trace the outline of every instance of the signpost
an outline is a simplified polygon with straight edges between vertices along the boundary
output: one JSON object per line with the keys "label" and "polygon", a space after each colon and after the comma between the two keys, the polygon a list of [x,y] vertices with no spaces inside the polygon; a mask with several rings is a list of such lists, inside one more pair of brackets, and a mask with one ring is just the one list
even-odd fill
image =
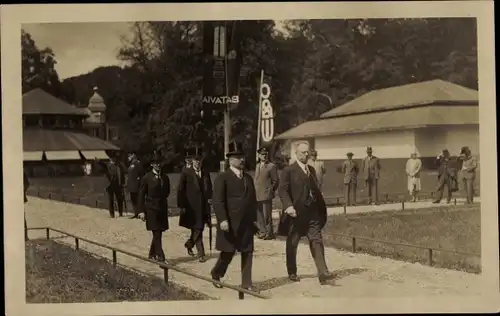
{"label": "signpost", "polygon": [[261,74],[260,83],[258,88],[259,98],[258,124],[257,133],[257,151],[263,144],[270,144],[274,138],[274,114],[272,105],[270,100],[271,92],[271,88],[268,83],[264,83],[264,72],[262,69]]}

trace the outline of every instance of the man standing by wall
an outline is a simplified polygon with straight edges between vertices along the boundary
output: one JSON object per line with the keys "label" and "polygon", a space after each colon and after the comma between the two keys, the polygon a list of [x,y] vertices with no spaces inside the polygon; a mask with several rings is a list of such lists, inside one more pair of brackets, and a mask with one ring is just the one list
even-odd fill
{"label": "man standing by wall", "polygon": [[[344,175],[344,201],[345,205],[356,205],[357,176],[359,172],[359,168],[356,162],[352,159],[353,153],[348,151],[347,156],[348,159],[344,161],[342,167],[341,171]],[[350,198],[352,193],[352,199]]]}
{"label": "man standing by wall", "polygon": [[257,221],[259,231],[258,234],[258,238],[266,240],[270,240],[275,238],[273,230],[272,217],[272,201],[279,184],[279,179],[277,167],[271,162],[269,162],[268,155],[268,148],[263,147],[258,150],[259,157],[259,161],[256,166],[254,181],[257,202],[258,206]]}
{"label": "man standing by wall", "polygon": [[282,172],[280,183],[279,193],[283,206],[284,211],[281,215],[278,233],[287,237],[286,244],[286,264],[289,279],[294,282],[300,281],[297,275],[297,266],[296,262],[297,252],[297,248],[301,237],[307,236],[311,253],[316,265],[318,272],[318,277],[320,284],[325,284],[332,276],[327,267],[321,230],[325,226],[327,218],[327,211],[325,202],[321,192],[318,187],[314,168],[307,164],[309,156],[309,145],[306,143],[299,143],[296,148],[296,154],[297,160],[291,165],[286,167]]}
{"label": "man standing by wall", "polygon": [[449,151],[445,148],[437,158],[436,163],[438,166],[438,182],[436,188],[437,198],[432,202],[436,204],[440,202],[443,196],[445,185],[447,188],[447,203],[451,203],[452,194],[456,189],[456,173],[454,169],[451,165],[451,157]]}
{"label": "man standing by wall", "polygon": [[139,209],[137,205],[138,201],[137,201],[140,183],[140,180],[144,173],[143,174],[142,166],[135,153],[130,153],[128,157],[129,163],[130,164],[128,169],[126,181],[126,186],[129,193],[134,212],[134,215],[130,218],[138,218],[139,214]]}
{"label": "man standing by wall", "polygon": [[123,206],[124,198],[123,194],[124,176],[123,171],[117,162],[115,156],[111,156],[108,163],[98,160],[96,157],[95,160],[104,170],[108,183],[106,189],[107,194],[108,198],[108,207],[111,219],[115,217],[114,202],[116,197],[118,208],[119,216],[123,216]]}
{"label": "man standing by wall", "polygon": [[[211,272],[212,280],[219,281],[225,275],[228,267],[236,251],[241,252],[241,261],[242,287],[250,290],[254,290],[252,283],[252,274],[254,243],[254,235],[256,231],[256,220],[257,220],[255,188],[251,176],[244,172],[245,159],[245,155],[242,147],[238,144],[233,143],[229,151],[226,156],[229,161],[229,167],[219,174],[215,180],[213,197],[212,201],[214,210],[217,220],[216,249],[220,251],[219,257]],[[213,283],[215,287],[220,288],[216,283]]]}
{"label": "man standing by wall", "polygon": [[312,150],[310,159],[308,160],[308,164],[312,166],[315,170],[319,189],[322,190],[324,176],[326,173],[326,169],[323,161],[317,159],[318,154],[316,150]]}
{"label": "man standing by wall", "polygon": [[466,196],[466,204],[472,204],[474,197],[474,184],[476,176],[477,162],[476,158],[472,157],[470,148],[466,146],[461,148],[460,157],[462,161],[461,175],[463,186],[464,184],[464,189]]}
{"label": "man standing by wall", "polygon": [[370,204],[379,205],[378,196],[378,181],[380,177],[380,173],[381,167],[379,158],[371,154],[373,153],[372,147],[367,147],[367,157],[364,158],[362,166],[363,174],[365,182],[365,187],[368,191],[369,201]]}

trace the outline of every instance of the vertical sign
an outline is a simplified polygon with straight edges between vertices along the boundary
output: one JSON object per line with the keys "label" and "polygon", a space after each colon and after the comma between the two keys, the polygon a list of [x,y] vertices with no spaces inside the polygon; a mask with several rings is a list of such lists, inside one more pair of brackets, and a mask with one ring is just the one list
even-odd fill
{"label": "vertical sign", "polygon": [[274,111],[271,100],[271,95],[272,91],[270,85],[264,81],[264,73],[262,70],[261,75],[261,79],[259,89],[259,116],[258,127],[257,148],[264,146],[268,148],[270,152],[270,156],[274,155],[271,151],[272,142],[274,139],[275,134],[274,127]]}
{"label": "vertical sign", "polygon": [[223,109],[226,104],[235,104],[239,103],[239,77],[241,62],[241,58],[239,50],[239,39],[236,30],[236,21],[205,21],[203,24],[203,50],[204,60],[203,83],[203,104],[205,108],[212,109],[218,108]]}

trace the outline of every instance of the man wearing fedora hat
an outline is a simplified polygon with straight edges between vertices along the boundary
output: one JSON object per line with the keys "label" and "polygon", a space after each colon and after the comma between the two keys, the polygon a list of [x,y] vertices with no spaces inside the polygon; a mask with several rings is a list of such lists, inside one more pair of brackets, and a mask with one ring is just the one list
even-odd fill
{"label": "man wearing fedora hat", "polygon": [[378,204],[378,182],[380,177],[380,173],[381,167],[379,158],[373,155],[372,152],[373,152],[372,147],[367,147],[367,156],[363,160],[362,165],[362,169],[365,182],[365,188],[367,188],[369,199],[369,204]]}
{"label": "man wearing fedora hat", "polygon": [[129,218],[138,218],[140,213],[137,204],[137,198],[141,179],[145,172],[142,170],[142,166],[135,152],[131,152],[128,156],[129,166],[127,173],[126,182],[126,187],[129,193],[134,212],[134,215]]}
{"label": "man wearing fedora hat", "polygon": [[202,262],[206,261],[203,240],[203,232],[205,224],[211,226],[211,215],[209,202],[212,197],[212,185],[210,173],[201,168],[201,155],[195,147],[189,151],[193,167],[184,169],[180,176],[177,191],[177,205],[181,211],[179,219],[179,226],[184,227],[191,230],[190,238],[186,241],[185,246],[189,255],[194,257],[195,255],[192,250],[196,246],[198,260]]}
{"label": "man wearing fedora hat", "polygon": [[123,203],[124,205],[123,187],[125,182],[124,175],[124,171],[118,162],[118,152],[110,155],[109,162],[102,161],[95,158],[94,159],[95,162],[104,169],[107,180],[106,192],[108,197],[108,206],[110,217],[114,219],[115,215],[114,202],[116,197],[118,208],[119,217],[123,216]]}
{"label": "man wearing fedora hat", "polygon": [[312,166],[316,172],[316,178],[318,182],[318,186],[321,191],[323,183],[324,176],[326,173],[326,169],[323,161],[317,159],[318,155],[317,151],[313,149],[310,154],[311,154],[309,161],[308,159],[308,164]]}
{"label": "man wearing fedora hat", "polygon": [[146,229],[152,232],[152,239],[149,254],[149,259],[165,262],[165,255],[162,246],[162,234],[169,229],[168,212],[168,203],[167,199],[170,193],[170,182],[168,177],[162,170],[162,159],[158,151],[154,151],[151,158],[150,163],[152,168],[141,180],[138,200],[138,204],[141,210],[145,214]]}
{"label": "man wearing fedora hat", "polygon": [[[344,201],[345,205],[356,205],[357,176],[358,176],[359,170],[358,164],[353,160],[353,153],[348,151],[347,156],[347,160],[344,161],[342,165],[341,171],[344,175],[344,181],[343,179],[344,187]],[[350,198],[352,194],[352,199]]]}
{"label": "man wearing fedora hat", "polygon": [[462,166],[460,174],[466,195],[466,204],[472,204],[474,197],[474,184],[476,176],[477,162],[476,158],[472,156],[470,148],[467,145],[461,148],[460,156],[459,156],[462,161]]}
{"label": "man wearing fedora hat", "polygon": [[[254,246],[254,235],[256,231],[257,210],[256,195],[253,180],[250,175],[244,172],[245,158],[245,154],[241,145],[237,143],[231,143],[230,149],[226,156],[229,161],[229,167],[218,175],[214,182],[214,189],[212,202],[217,221],[216,245],[216,249],[220,251],[219,257],[211,272],[212,279],[218,281],[224,276],[231,261],[236,251],[241,252],[241,265],[242,281],[241,286],[248,289],[253,289],[252,282],[252,265]],[[220,288],[215,282],[214,286]]]}
{"label": "man wearing fedora hat", "polygon": [[268,154],[268,149],[265,147],[261,147],[258,151],[259,157],[255,172],[254,181],[258,206],[257,221],[259,231],[258,238],[266,240],[270,240],[275,238],[273,230],[272,217],[272,201],[279,184],[279,180],[278,171],[276,165],[269,161]]}

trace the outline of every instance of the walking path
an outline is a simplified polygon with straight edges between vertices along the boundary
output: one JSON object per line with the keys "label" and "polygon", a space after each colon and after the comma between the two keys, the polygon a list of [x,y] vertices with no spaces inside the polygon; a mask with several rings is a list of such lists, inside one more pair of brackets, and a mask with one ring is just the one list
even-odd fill
{"label": "walking path", "polygon": [[[284,242],[278,240],[264,241],[255,239],[255,248],[253,274],[254,283],[261,293],[276,298],[309,297],[387,297],[415,295],[468,295],[481,293],[481,276],[458,271],[435,268],[419,264],[404,262],[362,254],[345,252],[332,248],[326,248],[326,260],[331,271],[337,273],[338,277],[334,285],[320,286],[315,275],[316,270],[307,246],[299,245],[297,263],[301,282],[295,283],[289,282],[286,276],[284,252]],[[125,217],[110,219],[107,211],[66,203],[30,197],[25,206],[28,227],[49,226],[85,238],[142,255],[147,256],[151,237],[142,221],[129,219]],[[164,247],[169,261],[179,267],[208,277],[218,252],[214,251],[205,263],[199,263],[188,256],[183,245],[189,235],[189,231],[178,226],[178,217],[170,217],[170,230],[164,234]],[[217,289],[210,283],[170,270],[170,280],[217,299],[237,299],[237,293],[228,289]],[[136,270],[163,277],[163,271],[156,265],[118,254],[118,263]],[[236,285],[240,285],[240,256],[236,256],[229,268],[226,277],[221,281]],[[350,207],[347,213],[355,213],[378,210],[400,209],[401,205],[388,205]],[[80,241],[80,249],[111,259],[112,251]],[[45,236],[44,231],[30,231],[30,239]],[[329,214],[343,213],[343,207],[328,209]],[[429,202],[410,203],[414,207],[430,207]],[[62,238],[57,241],[74,245],[74,239]],[[204,233],[205,243],[208,252],[208,233]],[[245,299],[257,299],[246,294]],[[51,232],[52,237],[59,236],[55,232]]]}

